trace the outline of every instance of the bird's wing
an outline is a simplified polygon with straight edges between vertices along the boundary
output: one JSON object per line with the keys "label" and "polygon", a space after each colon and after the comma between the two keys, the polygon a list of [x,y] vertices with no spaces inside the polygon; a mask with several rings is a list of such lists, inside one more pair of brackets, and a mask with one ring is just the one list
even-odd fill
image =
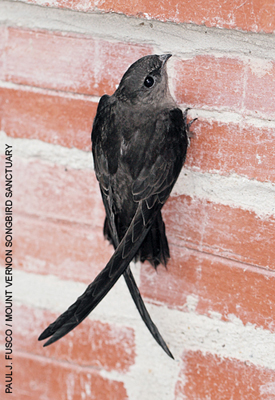
{"label": "bird's wing", "polygon": [[[146,162],[132,188],[134,198],[138,205],[132,221],[123,238],[117,247],[113,255],[105,267],[77,300],[73,305],[44,330],[38,339],[41,340],[51,337],[43,346],[46,346],[61,338],[73,329],[88,316],[88,315],[100,302],[124,272],[135,255],[150,229],[155,218],[169,195],[176,180],[182,165],[185,154],[181,154],[182,143],[177,143],[177,137],[185,132],[177,132],[177,126],[171,117],[171,121],[165,129],[170,140],[165,149],[165,142],[160,151],[153,164]],[[108,190],[108,175],[110,173],[106,156],[99,151],[95,161],[95,167],[98,180],[99,179],[101,187],[104,191]],[[116,161],[114,156],[112,168],[114,168]],[[97,151],[96,146],[93,152]],[[174,134],[175,138],[171,138]]]}

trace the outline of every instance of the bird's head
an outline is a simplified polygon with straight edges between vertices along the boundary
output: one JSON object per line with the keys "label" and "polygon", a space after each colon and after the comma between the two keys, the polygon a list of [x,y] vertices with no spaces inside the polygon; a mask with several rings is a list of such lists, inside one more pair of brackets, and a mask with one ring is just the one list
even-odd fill
{"label": "bird's head", "polygon": [[168,78],[166,68],[166,62],[171,56],[171,54],[165,54],[161,55],[149,55],[141,58],[131,65],[125,73],[122,78],[118,88],[114,94],[120,100],[134,104],[139,103],[150,105],[151,104],[157,105],[163,102],[169,93],[168,84]]}

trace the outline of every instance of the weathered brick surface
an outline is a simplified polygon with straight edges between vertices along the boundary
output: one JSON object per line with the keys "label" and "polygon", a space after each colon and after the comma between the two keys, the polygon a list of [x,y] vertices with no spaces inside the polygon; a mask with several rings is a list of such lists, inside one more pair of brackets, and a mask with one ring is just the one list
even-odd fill
{"label": "weathered brick surface", "polygon": [[20,88],[16,89],[12,89],[0,88],[0,96],[3,100],[3,109],[0,122],[1,130],[5,131],[9,136],[14,137],[33,139],[38,139],[49,143],[62,145],[70,148],[75,147],[85,150],[90,151],[91,147],[91,141],[90,137],[92,128],[93,119],[96,112],[97,104],[93,102],[68,96],[57,95],[53,93],[44,93],[26,90]]}
{"label": "weathered brick surface", "polygon": [[[15,205],[16,212],[43,217],[58,222],[59,220],[74,223],[89,229],[96,227],[102,229],[105,214],[98,182],[92,169],[75,169],[68,167],[42,162],[36,159],[25,159],[16,157],[13,166],[14,184],[14,188],[17,194]],[[90,168],[92,165],[92,155],[90,151]],[[30,184],[22,185],[24,181]]]}
{"label": "weathered brick surface", "polygon": [[[37,356],[42,356],[55,361],[63,361],[73,365],[92,367],[98,369],[113,370],[123,373],[127,372],[135,360],[135,336],[132,328],[112,325],[98,321],[91,321],[87,319],[74,330],[60,340],[48,347],[43,347],[44,342],[38,341],[38,337],[45,328],[59,316],[46,310],[36,309],[15,303],[13,311],[13,350],[15,355],[21,352],[28,353]],[[0,341],[4,342],[4,337],[5,327],[1,325],[5,319],[1,319],[1,324]]]}
{"label": "weathered brick surface", "polygon": [[6,29],[4,26],[0,26],[0,79],[2,80],[4,77],[4,53],[5,45]]}
{"label": "weathered brick surface", "polygon": [[274,96],[275,88],[275,62],[273,61],[266,62],[257,60],[250,63],[247,72],[246,93],[245,91],[244,107],[251,112],[253,116],[258,117],[267,117],[271,119],[275,118]]}
{"label": "weathered brick surface", "polygon": [[71,92],[101,96],[106,93],[112,94],[128,66],[137,59],[152,52],[152,48],[148,46],[133,45],[125,43],[106,41],[78,35],[61,34],[54,32],[25,30],[9,28],[5,51],[5,66],[4,70],[5,80],[16,83]]}
{"label": "weathered brick surface", "polygon": [[219,204],[196,198],[192,199],[183,195],[170,198],[164,208],[163,213],[165,217],[169,238],[172,243],[179,245],[186,245],[204,252],[216,254],[234,260],[270,269],[275,269],[275,256],[273,246],[269,245],[275,241],[275,222],[274,217],[259,218],[254,212]]}
{"label": "weathered brick surface", "polygon": [[36,218],[26,217],[18,215],[16,221],[14,228],[14,252],[16,256],[14,260],[14,267],[27,271],[40,274],[53,274],[61,278],[89,283],[92,281],[108,261],[113,252],[112,246],[107,243],[103,238],[102,229],[79,225],[58,221],[51,221],[41,218]]}
{"label": "weathered brick surface", "polygon": [[[213,26],[234,29],[239,29],[258,32],[263,31],[269,33],[273,32],[275,29],[274,4],[272,0],[252,0],[245,2],[241,0],[233,0],[229,2],[225,0],[220,1],[190,0],[184,0],[180,2],[176,0],[163,1],[159,2],[148,2],[144,0],[138,0],[130,3],[124,0],[106,0],[96,1],[92,0],[88,2],[84,1],[58,0],[51,0],[46,5],[69,8],[82,11],[94,10],[97,9],[109,12],[116,12],[143,18],[156,19],[163,21],[171,21],[179,23],[183,22],[194,23],[200,25]],[[45,5],[45,2],[41,0],[24,0],[32,3]]]}
{"label": "weathered brick surface", "polygon": [[267,400],[272,398],[274,393],[274,385],[275,371],[261,367],[256,367],[247,362],[242,362],[235,359],[222,358],[208,353],[204,354],[198,351],[190,351],[183,354],[183,365],[180,377],[176,386],[175,397],[176,400],[188,399],[213,400],[231,400],[232,398],[240,400],[248,400],[246,399],[256,400],[260,399]]}
{"label": "weathered brick surface", "polygon": [[161,266],[156,273],[150,265],[144,265],[141,270],[141,287],[143,295],[155,302],[159,302],[174,308],[186,311],[187,296],[197,297],[197,304],[195,309],[197,313],[211,316],[212,312],[219,313],[224,320],[229,320],[233,314],[245,324],[255,324],[275,332],[275,310],[274,306],[275,300],[275,277],[273,273],[239,263],[234,262],[222,257],[214,257],[210,255],[185,248],[179,248],[171,245],[171,258],[167,270]]}
{"label": "weathered brick surface", "polygon": [[175,67],[177,71],[176,80],[176,89],[175,93],[177,98],[180,103],[184,102],[192,107],[206,108],[229,109],[239,111],[242,107],[245,72],[245,67],[243,61],[233,58],[223,57],[219,58],[209,55],[197,56],[191,59],[177,61]]}
{"label": "weathered brick surface", "polygon": [[[83,400],[84,397],[94,400],[104,400],[108,399],[117,400],[125,400],[128,398],[125,387],[122,382],[107,379],[100,376],[99,372],[93,368],[85,368],[62,362],[55,362],[54,360],[43,357],[39,357],[24,353],[18,352],[14,361],[16,365],[16,376],[14,376],[14,388],[12,398],[18,400],[46,399],[55,400],[66,400],[70,399],[77,400]],[[1,376],[4,376],[4,364],[0,362],[0,370]],[[1,380],[0,387],[1,392],[4,393],[3,380]],[[5,398],[9,398],[7,393]],[[3,358],[3,353],[0,357]]]}
{"label": "weathered brick surface", "polygon": [[275,136],[273,128],[259,128],[252,125],[241,123],[228,123],[224,122],[210,121],[201,118],[192,126],[195,133],[195,138],[191,140],[191,144],[188,150],[188,154],[185,166],[206,172],[218,172],[225,175],[234,173],[248,177],[250,179],[256,179],[259,181],[268,181],[275,182]]}
{"label": "weathered brick surface", "polygon": [[175,94],[179,102],[187,104],[192,107],[200,108],[235,111],[244,115],[251,115],[264,118],[274,118],[275,114],[273,99],[275,76],[275,71],[274,62],[268,61],[257,61],[251,62],[229,57],[215,57],[211,55],[201,55],[190,59],[184,60],[180,60],[176,63]]}

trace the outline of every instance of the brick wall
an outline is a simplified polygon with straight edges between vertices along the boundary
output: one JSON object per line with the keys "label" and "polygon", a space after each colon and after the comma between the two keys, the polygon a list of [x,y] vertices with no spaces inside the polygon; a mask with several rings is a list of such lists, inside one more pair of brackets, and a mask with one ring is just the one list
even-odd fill
{"label": "brick wall", "polygon": [[[20,400],[117,400],[231,400],[267,400],[275,398],[275,100],[275,6],[272,0],[231,1],[175,0],[154,2],[142,1],[31,0],[21,1],[1,0],[0,5],[0,129],[1,171],[3,171],[5,142],[13,146],[13,194],[14,214],[13,237],[13,394],[4,394],[5,398]],[[90,133],[99,97],[105,93],[112,94],[129,64],[144,54],[172,52],[168,67],[171,91],[182,108],[191,107],[190,116],[199,118],[193,126],[196,135],[190,146],[186,164],[170,199],[163,210],[172,257],[167,270],[160,266],[157,273],[147,264],[132,267],[149,310],[175,357],[174,361],[169,359],[151,337],[138,314],[122,279],[87,319],[76,329],[54,345],[45,348],[36,340],[41,331],[74,301],[103,267],[112,253],[112,249],[102,238],[104,212],[92,165]],[[0,339],[4,344],[4,283],[0,295],[1,308]],[[1,399],[4,392],[5,360],[1,346],[0,379]],[[4,278],[3,222],[1,230],[1,283]],[[3,220],[4,198],[2,189],[0,206]],[[1,188],[5,183],[1,172]]]}

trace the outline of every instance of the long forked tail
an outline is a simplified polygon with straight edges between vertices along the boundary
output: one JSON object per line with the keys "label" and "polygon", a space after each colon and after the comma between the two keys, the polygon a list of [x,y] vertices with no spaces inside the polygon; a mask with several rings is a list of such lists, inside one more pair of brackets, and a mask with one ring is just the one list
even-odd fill
{"label": "long forked tail", "polygon": [[[95,279],[87,288],[83,294],[71,306],[43,331],[37,340],[42,340],[50,338],[43,346],[47,346],[53,343],[67,334],[83,321],[105,296],[124,272],[135,255],[139,247],[150,229],[158,210],[158,208],[153,211],[149,218],[145,221],[142,212],[142,201],[138,207],[135,215],[124,237],[118,246],[113,255],[105,267],[98,275]],[[170,357],[173,357],[154,324],[151,319],[146,309],[134,280],[130,271],[125,279],[137,307],[148,328],[156,340],[163,348]],[[135,237],[133,242],[133,228],[138,225],[140,229],[135,229]]]}

